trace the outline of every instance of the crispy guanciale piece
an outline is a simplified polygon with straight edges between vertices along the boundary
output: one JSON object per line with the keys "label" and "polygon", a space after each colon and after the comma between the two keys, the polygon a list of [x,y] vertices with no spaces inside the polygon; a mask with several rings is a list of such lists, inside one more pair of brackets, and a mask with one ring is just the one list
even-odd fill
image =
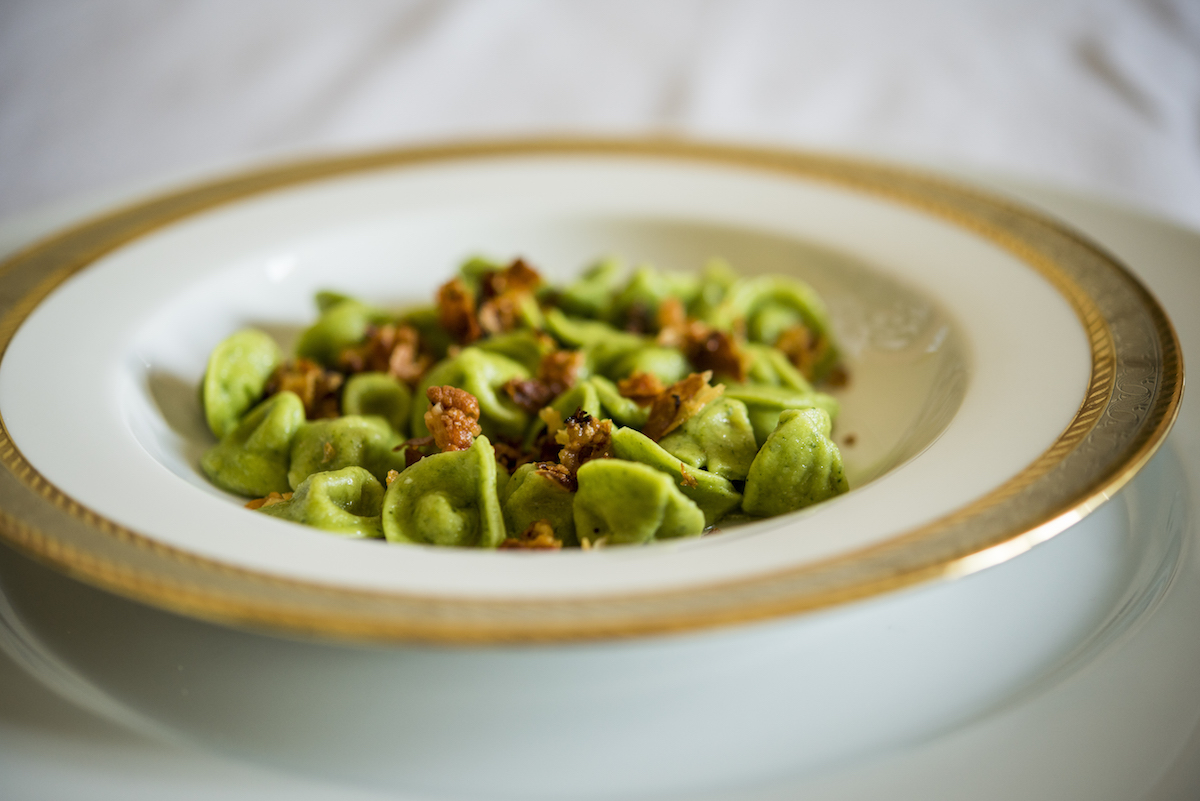
{"label": "crispy guanciale piece", "polygon": [[518,446],[508,442],[498,441],[493,444],[496,462],[510,474],[523,464],[535,461],[535,454],[525,451]]}
{"label": "crispy guanciale piece", "polygon": [[535,472],[558,483],[565,489],[572,492],[577,491],[578,485],[574,473],[564,465],[557,462],[543,461],[535,464]]}
{"label": "crispy guanciale piece", "polygon": [[482,337],[482,330],[477,319],[475,307],[475,299],[469,287],[459,278],[453,278],[438,289],[437,302],[439,321],[443,328],[460,344],[468,344]]}
{"label": "crispy guanciale piece", "polygon": [[781,333],[774,346],[785,354],[788,358],[807,379],[812,380],[815,367],[828,351],[830,344],[827,339],[815,334],[806,326],[799,324],[786,329]]}
{"label": "crispy guanciale piece", "polygon": [[582,351],[570,350],[557,350],[546,354],[540,361],[537,378],[547,386],[555,397],[575,385],[586,363],[586,356]]}
{"label": "crispy guanciale piece", "polygon": [[488,273],[482,279],[482,292],[485,300],[507,292],[529,293],[533,291],[543,282],[540,274],[521,258],[517,258],[506,268]]}
{"label": "crispy guanciale piece", "polygon": [[266,395],[270,396],[283,391],[292,391],[302,400],[307,420],[340,417],[338,393],[344,379],[341,373],[325,369],[315,362],[304,358],[284,362],[273,372],[266,385]]}
{"label": "crispy guanciale piece", "polygon": [[537,377],[532,379],[511,379],[502,388],[518,406],[531,414],[536,414],[550,403],[556,397],[574,385],[586,362],[586,356],[582,351],[558,350],[547,354],[541,359]]}
{"label": "crispy guanciale piece", "polygon": [[585,411],[579,410],[566,419],[563,426],[555,436],[557,443],[563,446],[559,456],[560,462],[572,475],[576,474],[581,466],[588,461],[599,458],[608,458],[613,455],[612,444],[612,424],[610,420],[597,420]]}
{"label": "crispy guanciale piece", "polygon": [[659,344],[669,347],[681,347],[685,340],[688,322],[684,305],[681,299],[677,297],[668,297],[659,304],[657,313],[658,335],[657,339]]}
{"label": "crispy guanciale piece", "polygon": [[431,446],[435,445],[434,437],[431,435],[415,438],[407,440],[394,448],[393,451],[404,450],[405,464],[406,469],[430,454],[428,452]]}
{"label": "crispy guanciale piece", "polygon": [[538,520],[533,523],[518,537],[508,537],[499,545],[497,549],[542,550],[558,550],[562,548],[562,542],[555,535],[554,529],[548,520]]}
{"label": "crispy guanciale piece", "polygon": [[252,500],[245,504],[245,508],[252,510],[275,505],[291,499],[294,493],[290,492],[283,493],[275,492],[271,492],[265,497]]}
{"label": "crispy guanciale piece", "polygon": [[421,353],[419,332],[412,326],[390,324],[368,327],[367,337],[361,344],[344,349],[338,359],[338,365],[345,373],[356,373],[370,371],[387,373],[401,381],[414,385],[434,362],[432,356]]}
{"label": "crispy guanciale piece", "polygon": [[685,353],[696,369],[729,376],[736,381],[744,381],[746,377],[746,361],[733,336],[728,332],[710,328],[701,333],[700,326],[691,326],[685,348]]}
{"label": "crispy guanciale piece", "polygon": [[712,375],[711,370],[700,373],[694,373],[669,387],[653,400],[646,425],[642,429],[643,434],[656,442],[676,428],[710,402],[720,396],[724,390],[723,384],[715,387],[708,385]]}
{"label": "crispy guanciale piece", "polygon": [[390,487],[393,482],[399,477],[400,473],[401,472],[394,469],[390,469],[386,475],[385,482],[385,486]]}
{"label": "crispy guanciale piece", "polygon": [[479,421],[480,410],[477,400],[470,392],[447,385],[428,387],[426,394],[431,406],[424,416],[424,420],[437,446],[442,452],[466,450],[481,432]]}
{"label": "crispy guanciale piece", "polygon": [[507,332],[518,328],[521,320],[522,302],[520,293],[510,291],[501,294],[482,303],[479,308],[477,316],[480,328],[485,332],[491,335]]}
{"label": "crispy guanciale piece", "polygon": [[618,390],[621,396],[631,399],[640,406],[649,406],[666,388],[655,374],[640,372],[636,372],[618,382]]}
{"label": "crispy guanciale piece", "polygon": [[524,379],[514,378],[505,383],[502,388],[515,404],[530,414],[537,414],[540,410],[548,405],[555,395],[545,383],[538,379]]}
{"label": "crispy guanciale piece", "polygon": [[506,268],[486,274],[481,281],[481,292],[484,300],[478,311],[478,320],[482,329],[490,334],[496,334],[516,329],[520,323],[523,299],[534,291],[542,281],[541,276],[520,258]]}
{"label": "crispy guanciale piece", "polygon": [[623,329],[628,332],[638,334],[646,334],[653,333],[655,318],[650,307],[645,302],[634,302],[626,309]]}
{"label": "crispy guanciale piece", "polygon": [[710,370],[721,375],[728,375],[737,381],[744,381],[746,376],[746,360],[732,333],[712,327],[700,321],[687,319],[681,302],[676,298],[669,298],[660,305],[658,345],[681,349],[698,371]]}

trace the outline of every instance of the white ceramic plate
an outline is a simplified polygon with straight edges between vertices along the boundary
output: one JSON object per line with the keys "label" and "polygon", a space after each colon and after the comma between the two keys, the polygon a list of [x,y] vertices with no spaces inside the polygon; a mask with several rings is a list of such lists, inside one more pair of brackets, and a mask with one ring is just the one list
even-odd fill
{"label": "white ceramic plate", "polygon": [[[1151,455],[1174,420],[1182,388],[1182,365],[1173,331],[1158,305],[1125,270],[1089,243],[1029,210],[923,176],[874,165],[802,155],[682,144],[524,142],[395,152],[276,168],[203,186],[118,211],[28,249],[5,264],[0,409],[8,441],[0,480],[1,528],[9,541],[75,575],[132,597],[209,618],[346,637],[470,640],[568,639],[692,628],[816,608],[923,580],[965,574],[1016,555],[1072,524],[1121,486]],[[208,443],[194,393],[214,343],[249,323],[289,336],[313,318],[311,295],[326,287],[393,304],[424,302],[465,255],[526,256],[553,279],[566,279],[598,255],[613,252],[673,269],[698,268],[708,256],[722,255],[743,271],[799,274],[827,296],[854,373],[838,426],[854,490],[809,510],[695,540],[634,549],[545,554],[475,552],[346,541],[248,512],[204,481],[196,462]]]}
{"label": "white ceramic plate", "polygon": [[[338,647],[254,635],[158,612],[56,577],[0,547],[0,647],[66,696],[157,736],[165,726],[230,757],[128,739],[81,713],[74,717],[14,676],[0,695],[0,763],[5,787],[20,796],[133,798],[221,791],[247,797],[629,798],[672,788],[676,797],[717,799],[848,798],[944,799],[1011,798],[1163,801],[1195,795],[1198,736],[1180,753],[1200,714],[1200,645],[1193,624],[1200,578],[1194,509],[1199,432],[1193,397],[1160,452],[1111,503],[1033,552],[957,582],[926,582],[907,591],[762,625],[618,643],[540,647]],[[1071,215],[1130,262],[1176,315],[1185,352],[1200,341],[1190,308],[1198,295],[1196,235],[1081,200],[1039,192],[1031,200]],[[250,770],[246,760],[287,765],[288,773]],[[1174,760],[1177,773],[1148,797],[1147,791]],[[556,755],[531,771],[529,754]]]}

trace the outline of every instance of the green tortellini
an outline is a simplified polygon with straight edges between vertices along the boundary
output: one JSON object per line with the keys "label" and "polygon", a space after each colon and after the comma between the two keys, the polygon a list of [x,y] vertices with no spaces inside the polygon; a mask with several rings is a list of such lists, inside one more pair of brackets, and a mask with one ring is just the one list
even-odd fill
{"label": "green tortellini", "polygon": [[[459,276],[475,298],[481,297],[484,280],[489,274],[503,271],[509,266],[479,257],[472,257],[460,267]],[[515,299],[517,303],[517,319],[524,328],[539,329],[543,326],[542,313],[535,293],[520,293]]]}
{"label": "green tortellini", "polygon": [[678,349],[658,346],[651,338],[620,330],[604,322],[567,317],[556,309],[550,309],[545,315],[548,331],[566,346],[582,350],[587,358],[588,371],[592,374],[600,374],[614,380],[622,379],[635,372],[651,373],[669,386],[692,372],[693,368],[687,357]]}
{"label": "green tortellini", "polygon": [[648,266],[642,266],[635,270],[628,283],[613,299],[613,312],[610,316],[614,322],[625,322],[629,314],[640,314],[654,321],[660,304],[669,297],[678,297],[686,306],[695,299],[700,289],[700,279],[693,274],[665,272]]}
{"label": "green tortellini", "polygon": [[431,386],[451,385],[466,390],[477,399],[480,411],[480,425],[485,436],[518,439],[523,436],[530,422],[530,416],[513,402],[501,389],[511,379],[529,379],[529,373],[522,365],[500,354],[487,352],[475,347],[463,348],[459,354],[440,363],[423,378],[414,399],[410,429],[412,436],[417,437],[429,434],[423,417],[430,405],[425,392]]}
{"label": "green tortellini", "polygon": [[619,380],[637,372],[648,373],[657,377],[663,384],[668,386],[677,382],[693,372],[693,368],[687,357],[677,349],[650,345],[646,345],[627,352],[607,365],[603,371],[610,379]]}
{"label": "green tortellini", "polygon": [[756,441],[760,448],[778,423],[780,414],[787,409],[821,408],[831,417],[836,416],[839,406],[835,398],[827,394],[813,391],[802,392],[784,387],[764,385],[732,384],[726,386],[724,397],[741,401],[746,405],[749,419],[755,434]]}
{"label": "green tortellini", "polygon": [[500,494],[503,514],[508,531],[514,535],[524,532],[536,521],[545,520],[549,522],[558,538],[565,544],[577,544],[573,514],[574,493],[555,480],[537,469],[535,464],[527,463],[516,470]]}
{"label": "green tortellini", "polygon": [[315,303],[319,313],[323,313],[328,310],[344,301],[355,300],[351,296],[341,293],[327,290],[317,291],[315,298]]}
{"label": "green tortellini", "polygon": [[553,340],[530,329],[520,329],[518,330],[493,336],[478,343],[477,347],[487,352],[500,354],[520,364],[531,374],[537,374],[542,358],[555,349]]}
{"label": "green tortellini", "polygon": [[609,258],[602,260],[586,270],[580,278],[563,288],[559,296],[559,305],[567,314],[596,319],[608,319],[612,316],[613,296],[622,274],[623,268],[619,260]]}
{"label": "green tortellini", "polygon": [[632,426],[640,429],[646,423],[649,413],[649,408],[640,406],[632,400],[621,395],[617,386],[610,380],[602,376],[593,376],[587,381],[595,391],[601,410],[599,417],[612,419],[616,424],[623,426]]}
{"label": "green tortellini", "polygon": [[[620,395],[617,386],[610,380],[601,376],[593,376],[578,383],[561,394],[549,405],[564,420],[580,409],[596,419],[612,419],[616,424],[637,427],[645,424],[648,417],[648,409],[639,406],[633,401]],[[539,419],[534,421],[524,441],[526,449],[532,447],[540,433],[545,430],[545,422]]]}
{"label": "green tortellini", "polygon": [[772,347],[754,343],[747,343],[742,347],[749,357],[749,365],[747,371],[747,383],[781,387],[801,393],[809,393],[814,391],[810,383],[782,352]]}
{"label": "green tortellini", "polygon": [[484,277],[490,273],[502,270],[505,265],[481,256],[473,256],[465,261],[459,268],[459,276],[474,294],[479,294]]}
{"label": "green tortellini", "polygon": [[[750,341],[773,345],[787,328],[797,325],[804,325],[814,334],[831,343],[830,323],[824,303],[810,285],[796,279],[771,276],[739,280],[729,288],[719,303],[705,310],[704,319],[710,324],[727,330],[739,321],[743,321]],[[836,349],[830,345],[814,368],[815,377],[821,378],[836,365],[840,357]]]}
{"label": "green tortellini", "polygon": [[[550,287],[524,264],[498,280],[492,274],[516,263],[475,257],[462,264],[456,277],[469,291],[440,294],[435,303],[392,313],[336,291],[317,294],[318,320],[300,336],[295,355],[322,365],[289,364],[268,334],[250,329],[237,332],[213,350],[199,391],[206,422],[220,441],[204,455],[200,467],[218,487],[253,498],[295,490],[288,499],[266,498],[260,513],[348,537],[440,546],[553,550],[560,545],[633,544],[700,535],[720,525],[788,512],[847,491],[840,453],[829,436],[839,402],[813,387],[840,367],[827,310],[809,285],[783,276],[741,277],[717,258],[698,273],[679,273],[643,265],[628,273],[617,259],[602,259],[566,287]],[[476,399],[480,434],[476,436],[469,402],[442,419],[435,438],[426,424],[430,387],[455,386]],[[553,438],[545,430],[579,411],[591,416]],[[637,372],[657,379],[634,382],[636,400],[622,396],[618,382]],[[521,536],[540,520],[550,523],[558,543],[543,536]],[[303,387],[263,399],[269,384]],[[354,371],[383,361],[394,373]],[[697,378],[707,371],[713,390],[696,390]],[[664,431],[669,420],[672,430],[656,442],[640,430]],[[372,328],[386,325],[408,328],[371,337]],[[685,388],[663,395],[660,391],[692,376]],[[286,380],[270,381],[275,370],[286,369]]]}
{"label": "green tortellini", "polygon": [[327,366],[333,366],[344,349],[359,343],[366,337],[369,326],[389,322],[392,318],[385,312],[350,298],[335,296],[321,313],[316,323],[302,333],[296,348],[297,355]]}
{"label": "green tortellini", "polygon": [[643,339],[635,335],[619,331],[607,323],[602,321],[569,316],[558,309],[550,308],[544,315],[547,331],[564,346],[575,348],[583,348],[595,346],[614,336],[625,340],[635,347],[643,344]]}
{"label": "green tortellini", "polygon": [[745,320],[751,340],[771,344],[786,327],[801,323],[822,334],[828,330],[828,318],[823,301],[809,285],[797,279],[772,276],[741,279],[729,286],[721,300],[707,315],[707,322],[728,330],[738,319]]}
{"label": "green tortellini", "polygon": [[737,400],[721,397],[709,403],[695,415],[689,418],[678,428],[661,439],[658,444],[666,451],[692,468],[701,468],[728,480],[744,480],[758,451],[758,447],[745,404]]}
{"label": "green tortellini", "polygon": [[695,503],[681,492],[669,476],[651,467],[634,462],[612,459],[597,459],[586,463],[579,469],[574,511],[576,535],[595,541],[603,538],[608,544],[639,544],[651,541],[700,535],[705,527],[705,516]]}
{"label": "green tortellini", "polygon": [[565,391],[550,403],[550,407],[559,413],[560,417],[564,420],[574,414],[577,410],[581,410],[593,417],[600,418],[602,414],[599,396],[593,383],[589,380],[580,382]]}
{"label": "green tortellini", "polygon": [[443,359],[454,342],[451,336],[441,325],[438,311],[435,306],[420,306],[403,311],[399,316],[398,322],[403,325],[411,326],[418,331],[423,348],[438,359]]}
{"label": "green tortellini", "polygon": [[494,451],[487,437],[478,437],[468,450],[446,452],[426,457],[404,471],[386,491],[382,511],[382,525],[387,541],[451,546],[495,548],[506,538],[506,529],[498,498],[496,461]]}
{"label": "green tortellini", "polygon": [[348,415],[342,417],[305,423],[296,433],[290,449],[290,467],[286,473],[289,486],[296,488],[310,475],[356,465],[364,467],[379,480],[385,480],[389,469],[402,469],[405,465],[403,454],[392,451],[401,440],[383,418]]}
{"label": "green tortellini", "polygon": [[782,514],[831,498],[848,490],[839,449],[830,439],[831,423],[829,415],[821,408],[784,410],[780,415],[778,426],[770,435],[751,466],[745,487],[743,510],[749,514],[764,517]]}
{"label": "green tortellini", "polygon": [[301,482],[290,499],[257,509],[260,513],[314,527],[349,538],[384,538],[380,515],[384,494],[383,485],[366,470],[357,466],[349,466],[338,470],[315,473]]}
{"label": "green tortellini", "polygon": [[613,432],[612,441],[614,453],[619,459],[642,463],[667,475],[677,484],[681,492],[695,503],[703,513],[706,525],[712,525],[722,517],[737,508],[741,500],[741,495],[727,479],[704,470],[686,467],[681,460],[673,456],[652,440],[632,428],[622,427]]}
{"label": "green tortellini", "polygon": [[644,425],[648,416],[648,409],[639,406],[633,401],[620,395],[619,390],[613,382],[602,376],[594,376],[578,383],[563,393],[549,405],[565,419],[579,409],[598,419],[611,419],[619,425]]}
{"label": "green tortellini", "polygon": [[701,272],[699,284],[695,297],[687,310],[696,319],[710,319],[715,309],[721,302],[732,287],[741,279],[728,263],[721,259],[710,259]]}
{"label": "green tortellini", "polygon": [[213,434],[220,438],[234,429],[244,414],[262,398],[269,377],[282,360],[282,353],[272,338],[264,332],[254,329],[245,329],[234,334],[218,344],[209,357],[202,384],[202,403],[207,423]]}
{"label": "green tortellini", "polygon": [[201,467],[210,480],[223,489],[246,496],[261,497],[273,492],[287,492],[291,487],[288,480],[289,456],[293,439],[305,422],[304,407],[299,397],[292,392],[281,392],[264,401],[249,412],[240,422],[202,457]]}
{"label": "green tortellini", "polygon": [[630,353],[651,345],[652,341],[645,337],[617,329],[605,322],[568,317],[556,308],[545,311],[546,330],[566,347],[579,349],[586,353],[589,373],[606,373],[617,360]]}
{"label": "green tortellini", "polygon": [[412,401],[412,393],[407,385],[388,374],[379,372],[365,372],[350,376],[345,385],[342,398],[342,412],[347,415],[383,417],[402,438],[408,432]]}

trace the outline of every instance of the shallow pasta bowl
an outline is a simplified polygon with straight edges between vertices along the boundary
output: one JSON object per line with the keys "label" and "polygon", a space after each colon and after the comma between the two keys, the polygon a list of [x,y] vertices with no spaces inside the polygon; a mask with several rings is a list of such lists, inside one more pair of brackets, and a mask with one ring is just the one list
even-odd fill
{"label": "shallow pasta bowl", "polygon": [[[107,713],[274,764],[403,791],[552,798],[682,792],[733,785],[830,763],[928,735],[980,713],[1118,632],[1170,576],[1182,518],[1179,470],[1160,458],[1114,503],[1099,508],[1149,460],[1175,418],[1183,386],[1179,344],[1159,306],[1119,263],[1057,223],[1003,200],[907,170],[828,157],[683,143],[519,142],[390,152],[280,167],[180,191],[76,226],[10,257],[2,274],[0,531],[6,542],[84,583],[42,574],[0,558],[0,621]],[[685,542],[571,553],[495,553],[347,541],[251,513],[204,481],[195,464],[208,442],[195,394],[208,349],[233,330],[254,323],[286,339],[312,319],[311,293],[329,287],[392,305],[424,300],[466,254],[525,255],[553,279],[565,279],[603,252],[686,270],[720,255],[745,273],[782,272],[808,279],[828,300],[852,369],[835,435],[845,456],[853,491],[809,510]],[[1143,510],[1133,527],[1126,506]]]}
{"label": "shallow pasta bowl", "polygon": [[[0,405],[4,426],[3,537],[73,576],[142,601],[217,621],[352,639],[470,642],[557,641],[695,629],[816,609],[919,582],[960,576],[1003,561],[1064,530],[1110,496],[1145,463],[1170,428],[1182,392],[1182,364],[1173,329],[1156,303],[1120,265],[1070,232],[1026,209],[917,173],[833,158],[682,143],[517,142],[398,151],[290,165],[208,184],[119,210],[30,247],[5,263]],[[349,542],[255,515],[207,484],[195,465],[208,443],[195,397],[205,357],[216,341],[248,323],[288,336],[312,318],[311,295],[326,287],[393,304],[425,301],[463,256],[524,254],[553,279],[565,280],[600,254],[617,253],[672,269],[696,268],[714,255],[749,273],[778,272],[804,277],[826,296],[853,372],[837,428],[853,491],[809,510],[686,542],[587,553],[505,554]]]}

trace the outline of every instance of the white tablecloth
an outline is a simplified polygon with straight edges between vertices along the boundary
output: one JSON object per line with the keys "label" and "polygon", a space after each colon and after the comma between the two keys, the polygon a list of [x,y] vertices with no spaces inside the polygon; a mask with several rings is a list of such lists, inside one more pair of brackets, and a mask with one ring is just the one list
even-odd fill
{"label": "white tablecloth", "polygon": [[852,152],[941,166],[994,170],[1100,193],[1200,226],[1200,3],[1190,0],[958,0],[806,2],[758,0],[545,2],[541,0],[402,2],[375,0],[8,0],[0,6],[0,219],[70,198],[298,154],[441,139],[536,133],[670,134]]}
{"label": "white tablecloth", "polygon": [[[661,134],[841,151],[958,170],[992,170],[1107,196],[1200,227],[1200,3],[1196,0],[954,0],[813,2],[646,0],[385,2],[380,0],[6,0],[0,4],[0,222],[37,214],[88,196],[101,197],[275,158],[445,139],[526,134]],[[0,785],[24,797],[64,798],[86,785],[95,798],[222,797],[368,797],[143,740],[60,702],[0,655]],[[1160,786],[1156,798],[1191,797],[1196,771],[1181,762]],[[1182,754],[1200,751],[1200,732]]]}

